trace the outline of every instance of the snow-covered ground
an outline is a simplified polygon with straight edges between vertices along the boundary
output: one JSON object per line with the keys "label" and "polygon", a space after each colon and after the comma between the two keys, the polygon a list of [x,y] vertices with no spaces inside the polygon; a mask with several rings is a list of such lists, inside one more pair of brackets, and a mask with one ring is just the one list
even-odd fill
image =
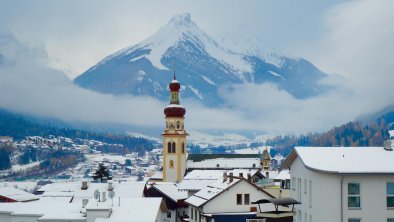
{"label": "snow-covered ground", "polygon": [[188,139],[191,143],[199,145],[201,148],[205,148],[223,146],[230,146],[242,144],[247,144],[249,145],[252,141],[252,140],[248,138],[238,134],[228,134],[218,135],[208,134],[197,131],[191,131],[189,136]]}
{"label": "snow-covered ground", "polygon": [[29,163],[29,164],[22,165],[16,164],[18,165],[12,165],[12,171],[16,172],[28,169],[29,168],[36,166],[40,164],[40,161],[36,161],[36,162]]}

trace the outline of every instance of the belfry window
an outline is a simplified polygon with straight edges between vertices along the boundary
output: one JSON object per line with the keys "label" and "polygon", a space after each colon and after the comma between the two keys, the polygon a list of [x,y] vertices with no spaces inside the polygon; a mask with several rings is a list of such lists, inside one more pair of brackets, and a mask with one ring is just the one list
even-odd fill
{"label": "belfry window", "polygon": [[168,142],[167,153],[171,153],[171,144],[172,143]]}
{"label": "belfry window", "polygon": [[169,162],[169,166],[170,168],[174,168],[174,164],[173,160],[170,160]]}
{"label": "belfry window", "polygon": [[176,144],[174,141],[172,144],[172,153],[176,153]]}
{"label": "belfry window", "polygon": [[182,153],[185,153],[185,143],[182,143]]}
{"label": "belfry window", "polygon": [[181,122],[177,121],[177,129],[180,129],[180,123]]}

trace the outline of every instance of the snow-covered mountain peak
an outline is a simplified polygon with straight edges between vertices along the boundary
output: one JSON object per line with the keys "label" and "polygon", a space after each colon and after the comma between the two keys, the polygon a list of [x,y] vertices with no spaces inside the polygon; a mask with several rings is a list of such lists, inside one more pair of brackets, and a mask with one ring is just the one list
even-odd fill
{"label": "snow-covered mountain peak", "polygon": [[168,24],[171,25],[182,26],[186,26],[197,25],[191,20],[191,16],[190,13],[184,13],[173,16],[169,21]]}
{"label": "snow-covered mountain peak", "polygon": [[177,64],[177,71],[179,79],[182,83],[182,97],[197,99],[205,104],[212,105],[220,104],[222,100],[219,90],[221,86],[231,84],[253,83],[260,84],[266,82],[274,83],[298,98],[305,98],[316,95],[327,90],[325,86],[319,85],[318,81],[326,75],[306,60],[289,57],[275,50],[267,50],[263,47],[260,40],[250,41],[246,32],[242,32],[239,37],[223,39],[227,44],[217,41],[208,34],[193,21],[188,13],[173,16],[167,23],[151,36],[138,44],[119,51],[109,56],[74,80],[78,85],[101,92],[119,94],[151,95],[164,100],[168,99],[167,95],[168,81],[172,72],[169,71],[174,63]]}

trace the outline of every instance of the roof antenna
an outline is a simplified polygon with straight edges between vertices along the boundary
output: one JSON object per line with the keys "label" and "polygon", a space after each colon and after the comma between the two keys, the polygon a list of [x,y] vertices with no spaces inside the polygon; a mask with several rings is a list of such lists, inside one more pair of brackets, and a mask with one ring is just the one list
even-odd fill
{"label": "roof antenna", "polygon": [[176,80],[176,72],[175,61],[173,61],[173,79]]}

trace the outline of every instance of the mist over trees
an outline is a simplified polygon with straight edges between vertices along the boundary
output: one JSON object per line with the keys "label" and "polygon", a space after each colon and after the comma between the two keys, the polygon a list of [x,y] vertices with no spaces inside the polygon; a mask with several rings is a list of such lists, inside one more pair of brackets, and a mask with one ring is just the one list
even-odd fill
{"label": "mist over trees", "polygon": [[271,155],[275,155],[277,153],[287,156],[295,146],[327,146],[331,147],[340,146],[383,146],[385,139],[388,139],[388,131],[394,129],[394,112],[390,112],[385,114],[366,124],[359,121],[349,122],[340,126],[323,133],[311,133],[304,135],[296,136],[292,135],[282,136],[278,136],[272,139],[267,140],[266,144],[275,147]]}

